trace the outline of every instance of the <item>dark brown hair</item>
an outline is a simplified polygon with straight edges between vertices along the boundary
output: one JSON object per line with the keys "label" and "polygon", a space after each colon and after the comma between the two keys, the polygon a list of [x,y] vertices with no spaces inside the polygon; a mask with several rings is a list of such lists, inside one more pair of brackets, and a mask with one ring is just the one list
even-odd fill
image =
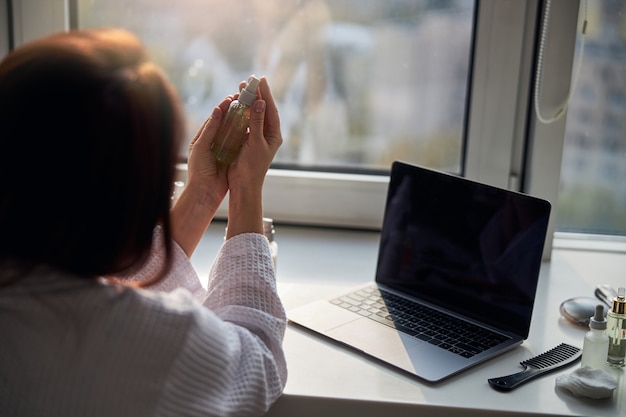
{"label": "dark brown hair", "polygon": [[145,261],[151,246],[153,230],[158,223],[163,227],[168,267],[171,252],[169,210],[177,149],[183,134],[183,116],[176,93],[162,72],[150,62],[141,43],[134,35],[120,29],[100,29],[60,33],[28,43],[9,53],[0,64],[0,261],[16,261],[26,266],[47,265],[87,278],[112,274]]}

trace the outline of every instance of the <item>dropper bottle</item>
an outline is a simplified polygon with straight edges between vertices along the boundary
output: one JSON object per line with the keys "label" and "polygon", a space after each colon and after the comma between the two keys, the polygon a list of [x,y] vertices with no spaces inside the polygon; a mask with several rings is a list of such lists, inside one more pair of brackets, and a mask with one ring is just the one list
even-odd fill
{"label": "dropper bottle", "polygon": [[604,317],[604,309],[602,305],[596,305],[594,316],[590,318],[589,325],[590,330],[586,333],[584,338],[581,365],[597,369],[603,369],[607,362],[607,358],[609,338],[605,332],[608,323]]}
{"label": "dropper bottle", "polygon": [[249,123],[250,115],[250,107],[257,98],[257,91],[260,80],[253,75],[248,78],[246,87],[240,93],[238,99],[232,102],[217,132],[213,143],[211,149],[217,161],[223,165],[230,165],[238,154],[245,138]]}
{"label": "dropper bottle", "polygon": [[626,350],[626,289],[623,287],[619,287],[617,296],[613,298],[611,310],[607,312],[607,327],[606,332],[609,339],[608,355],[607,360],[611,366],[622,367],[625,365]]}

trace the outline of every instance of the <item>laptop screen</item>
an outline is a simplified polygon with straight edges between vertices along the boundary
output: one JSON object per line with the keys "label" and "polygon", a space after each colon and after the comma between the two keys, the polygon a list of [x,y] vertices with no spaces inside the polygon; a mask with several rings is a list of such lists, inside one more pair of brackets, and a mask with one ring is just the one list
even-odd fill
{"label": "laptop screen", "polygon": [[547,201],[526,195],[482,184],[463,178],[395,161],[392,167],[381,237],[376,277],[377,282],[410,294],[424,300],[526,338],[528,335],[545,238],[550,212],[550,205]]}

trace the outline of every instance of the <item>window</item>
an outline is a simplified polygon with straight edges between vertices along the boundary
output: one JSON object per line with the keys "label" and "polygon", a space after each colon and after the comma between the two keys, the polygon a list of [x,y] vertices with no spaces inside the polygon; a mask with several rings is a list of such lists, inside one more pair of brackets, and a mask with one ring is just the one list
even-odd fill
{"label": "window", "polygon": [[588,1],[587,17],[588,23],[578,82],[579,87],[575,90],[569,108],[566,126],[561,179],[561,189],[557,207],[558,211],[557,229],[563,231],[598,234],[626,235],[626,142],[626,31],[626,3],[619,0]]}
{"label": "window", "polygon": [[[139,32],[157,61],[168,55],[183,58],[160,62],[182,88],[192,134],[213,104],[253,70],[269,76],[275,92],[280,90],[275,79],[290,79],[280,108],[287,140],[266,180],[264,203],[267,214],[279,222],[348,227],[379,228],[387,182],[386,165],[394,157],[454,172],[487,183],[533,194],[551,200],[558,221],[567,198],[578,201],[570,186],[593,171],[598,178],[623,178],[623,114],[625,92],[609,88],[600,92],[595,81],[581,75],[587,70],[617,86],[623,85],[623,69],[582,70],[577,89],[566,117],[552,124],[539,123],[532,107],[537,38],[541,35],[543,13],[549,4],[551,11],[545,49],[541,103],[544,110],[558,109],[569,92],[579,23],[579,4],[570,0],[446,0],[301,0],[197,1],[135,0],[12,0],[15,45],[55,30],[106,23],[121,25]],[[290,13],[292,7],[309,8],[295,22],[282,18],[260,30],[250,18],[277,9],[267,6],[252,14],[249,10],[257,5],[281,4],[280,13]],[[276,54],[278,44],[295,40],[306,46],[306,55],[294,50],[290,77],[274,76],[270,71],[282,55]],[[615,39],[624,23],[619,0],[589,1],[589,16],[593,16],[592,4],[613,4],[613,29],[607,29]],[[572,125],[602,125],[608,116],[612,130],[590,134],[588,129],[570,129]],[[606,164],[588,155],[605,146],[618,156]],[[319,68],[324,80],[306,80],[307,67]],[[241,41],[249,31],[257,31],[259,39],[253,46]],[[207,73],[209,59],[220,64],[225,71]],[[596,107],[608,101],[611,112],[598,116]],[[546,249],[548,257],[556,222],[552,219]],[[301,31],[306,22],[319,36],[309,40],[311,30]],[[559,230],[598,231],[565,227],[559,222]],[[184,9],[196,10],[183,22]],[[111,7],[116,5],[123,14],[114,15]],[[223,7],[245,7],[239,13]],[[620,231],[612,226],[605,229],[608,234]],[[232,49],[224,46],[235,40],[239,42]],[[308,103],[308,112],[300,111],[302,103]],[[212,23],[216,13],[221,14],[217,23]],[[197,8],[212,5],[201,13]],[[216,30],[221,23],[228,28]]]}
{"label": "window", "polygon": [[144,0],[77,0],[76,26],[93,27],[111,24],[126,27],[138,33],[159,62],[178,86],[187,109],[190,132],[195,131],[216,103],[252,72],[267,75],[278,98],[285,141],[279,152],[266,182],[265,207],[267,214],[279,221],[357,227],[378,228],[381,220],[389,165],[395,159],[402,159],[459,174],[463,173],[463,154],[475,4],[466,0],[433,1],[425,0],[238,0],[226,2],[183,0],[177,2]]}
{"label": "window", "polygon": [[186,107],[190,130],[195,131],[217,103],[251,73],[267,75],[280,108],[284,142],[276,158],[275,165],[318,168],[330,167],[387,170],[394,159],[402,159],[461,174],[463,136],[475,2],[463,0],[435,1],[396,0],[376,1],[352,0],[232,0],[228,1],[78,0],[78,26],[82,28],[112,25],[125,27],[138,34],[178,88]]}
{"label": "window", "polygon": [[[0,30],[0,57],[4,56],[8,52],[10,48],[10,30]],[[10,29],[8,16],[9,12],[9,4],[4,0],[0,0],[0,28],[5,28]]]}

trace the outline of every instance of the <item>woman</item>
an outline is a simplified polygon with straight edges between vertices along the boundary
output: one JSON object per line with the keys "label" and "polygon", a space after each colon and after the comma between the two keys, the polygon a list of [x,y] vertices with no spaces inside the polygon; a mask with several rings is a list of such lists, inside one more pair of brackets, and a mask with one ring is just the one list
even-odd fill
{"label": "woman", "polygon": [[[248,138],[236,160],[226,172],[217,170],[210,148],[222,116],[235,96],[227,97],[216,107],[189,147],[187,184],[170,212],[177,149],[183,138],[183,116],[177,96],[161,71],[149,61],[138,38],[123,30],[105,29],[56,34],[21,46],[0,61],[0,124],[1,128],[0,179],[3,185],[0,201],[0,416],[195,416],[258,415],[264,413],[283,390],[286,380],[286,367],[281,345],[286,323],[284,311],[276,292],[272,261],[262,222],[262,187],[265,174],[282,141],[278,113],[266,79],[261,80],[258,99],[253,105]],[[228,191],[229,195],[227,239],[217,255],[205,292],[188,260]]]}

